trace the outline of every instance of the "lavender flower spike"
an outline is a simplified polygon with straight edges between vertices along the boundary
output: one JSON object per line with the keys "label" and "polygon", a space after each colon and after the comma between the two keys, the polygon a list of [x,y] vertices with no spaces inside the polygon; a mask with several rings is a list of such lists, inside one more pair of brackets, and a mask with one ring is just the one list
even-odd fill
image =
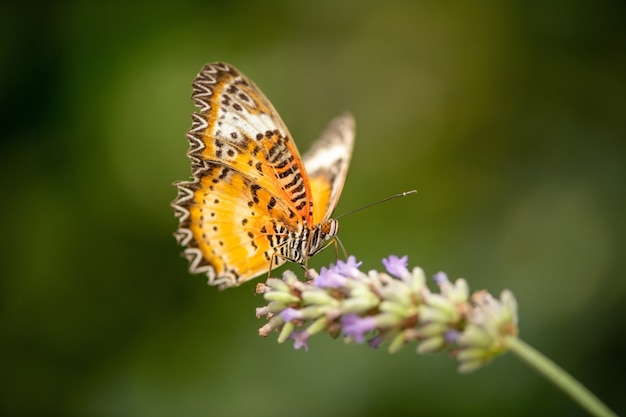
{"label": "lavender flower spike", "polygon": [[467,282],[462,278],[451,282],[443,272],[436,273],[435,280],[438,292],[430,290],[426,284],[423,271],[420,267],[408,268],[408,257],[392,255],[382,260],[386,272],[372,270],[366,273],[359,270],[361,263],[353,256],[327,268],[322,267],[320,273],[309,271],[312,282],[298,281],[292,271],[286,271],[282,280],[270,278],[267,284],[258,286],[258,291],[269,304],[256,310],[258,315],[264,314],[268,322],[260,330],[260,335],[267,336],[272,330],[279,331],[279,342],[294,339],[294,348],[308,350],[308,342],[311,336],[324,331],[334,337],[342,335],[347,339],[363,344],[368,338],[370,347],[377,347],[386,342],[391,353],[412,342],[417,342],[417,353],[433,353],[444,350],[452,350],[459,361],[461,372],[468,372],[487,364],[491,359],[507,350],[504,338],[517,334],[517,305],[511,292],[505,291],[499,300],[484,291],[470,295]]}
{"label": "lavender flower spike", "polygon": [[517,303],[512,293],[506,289],[497,299],[486,291],[470,292],[468,282],[461,278],[451,281],[443,271],[434,276],[435,292],[428,288],[423,270],[419,267],[407,268],[408,258],[393,255],[383,260],[386,272],[372,270],[366,273],[359,270],[360,264],[354,256],[322,270],[319,274],[313,270],[307,271],[308,282],[299,281],[295,272],[285,271],[282,279],[268,278],[267,283],[257,285],[256,292],[263,295],[267,305],[256,309],[257,316],[266,318],[267,322],[259,330],[259,335],[266,337],[272,332],[278,332],[278,342],[282,343],[289,339],[294,341],[294,348],[308,350],[309,339],[315,334],[326,332],[334,339],[344,334],[344,341],[367,342],[368,347],[376,349],[384,343],[391,354],[414,341],[419,354],[447,351],[459,362],[458,371],[462,373],[472,372],[486,365],[497,356],[509,351],[520,357],[562,389],[593,415],[617,416],[580,384],[557,366],[518,338]]}

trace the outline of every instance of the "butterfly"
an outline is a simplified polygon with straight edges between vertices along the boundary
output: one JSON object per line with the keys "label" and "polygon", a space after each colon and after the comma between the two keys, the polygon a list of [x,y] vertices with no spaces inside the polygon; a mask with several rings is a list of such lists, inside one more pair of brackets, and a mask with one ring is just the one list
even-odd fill
{"label": "butterfly", "polygon": [[178,196],[171,204],[180,223],[174,237],[184,249],[191,273],[206,273],[209,284],[225,288],[239,285],[288,261],[296,262],[306,268],[309,258],[333,242],[338,231],[338,222],[331,217],[336,206],[346,178],[354,140],[354,119],[349,113],[333,119],[311,149],[301,157],[290,133],[271,103],[254,83],[231,65],[224,63],[212,63],[204,66],[193,82],[192,99],[199,111],[192,114],[192,125],[186,136],[191,146],[187,154],[191,163],[192,177],[190,181],[177,181]]}

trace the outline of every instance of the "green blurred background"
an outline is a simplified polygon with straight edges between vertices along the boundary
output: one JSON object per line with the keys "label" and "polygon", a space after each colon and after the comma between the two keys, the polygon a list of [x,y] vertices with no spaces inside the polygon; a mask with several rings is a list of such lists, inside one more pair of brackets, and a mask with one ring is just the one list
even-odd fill
{"label": "green blurred background", "polygon": [[[177,224],[169,204],[176,194],[170,183],[190,177],[185,131],[190,127],[191,82],[204,63],[221,60],[232,63],[254,80],[275,104],[303,152],[331,118],[348,109],[357,119],[357,139],[350,173],[336,214],[415,187],[419,194],[380,205],[342,219],[341,241],[368,268],[380,268],[381,257],[406,254],[430,276],[439,270],[467,278],[472,289],[513,290],[519,300],[521,336],[570,371],[618,412],[626,412],[625,312],[626,56],[626,4],[618,0],[530,2],[494,1],[322,1],[118,2],[3,2],[0,6],[1,175],[0,330],[0,414],[10,416],[226,416],[585,415],[579,408],[509,353],[473,375],[458,375],[448,355],[417,356],[413,345],[394,355],[319,336],[311,340],[308,354],[259,336],[255,308],[264,301],[253,293],[254,283],[222,292],[207,286],[204,276],[190,276],[172,234]],[[317,268],[334,260],[332,250],[313,259]]]}

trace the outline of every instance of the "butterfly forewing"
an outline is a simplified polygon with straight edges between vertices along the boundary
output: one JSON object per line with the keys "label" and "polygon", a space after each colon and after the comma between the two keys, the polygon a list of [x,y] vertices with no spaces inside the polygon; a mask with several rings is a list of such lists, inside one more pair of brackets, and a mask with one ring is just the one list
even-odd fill
{"label": "butterfly forewing", "polygon": [[[308,220],[310,216],[310,193],[306,176],[297,150],[286,127],[269,101],[252,81],[227,64],[209,64],[204,67],[194,82],[194,92],[192,97],[203,113],[193,115],[197,121],[188,134],[191,143],[190,158],[199,160],[199,169],[212,162],[230,166],[248,177],[259,185],[269,190],[277,198],[292,202],[292,206],[300,217],[304,216]],[[199,146],[193,148],[194,143]]]}
{"label": "butterfly forewing", "polygon": [[320,137],[303,156],[304,165],[309,178],[313,202],[313,222],[317,224],[330,218],[337,204],[346,178],[354,141],[354,118],[349,114],[345,114],[332,120]]}

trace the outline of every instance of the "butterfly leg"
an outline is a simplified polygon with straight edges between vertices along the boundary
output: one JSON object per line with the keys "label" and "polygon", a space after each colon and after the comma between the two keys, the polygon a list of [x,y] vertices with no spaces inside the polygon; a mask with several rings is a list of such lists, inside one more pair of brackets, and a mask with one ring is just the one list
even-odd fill
{"label": "butterfly leg", "polygon": [[341,247],[344,257],[345,260],[346,258],[347,260],[348,256],[347,252],[344,246],[338,237],[339,236],[335,236],[334,239],[335,241],[336,239],[335,246],[336,258],[338,258],[338,255],[337,244]]}
{"label": "butterfly leg", "polygon": [[341,247],[345,260],[348,256],[344,246],[343,245],[337,236],[335,236],[320,249],[319,251],[321,251],[325,249],[332,244],[333,246],[334,244],[335,254],[335,264],[339,259],[339,247]]}
{"label": "butterfly leg", "polygon": [[271,277],[272,268],[273,260],[274,257],[272,256],[270,263],[269,268],[267,272],[267,276],[266,281],[270,279]]}
{"label": "butterfly leg", "polygon": [[270,259],[270,262],[268,270],[267,279],[271,278],[271,275],[274,264],[275,258],[278,256],[276,252],[273,252],[273,253]]}

